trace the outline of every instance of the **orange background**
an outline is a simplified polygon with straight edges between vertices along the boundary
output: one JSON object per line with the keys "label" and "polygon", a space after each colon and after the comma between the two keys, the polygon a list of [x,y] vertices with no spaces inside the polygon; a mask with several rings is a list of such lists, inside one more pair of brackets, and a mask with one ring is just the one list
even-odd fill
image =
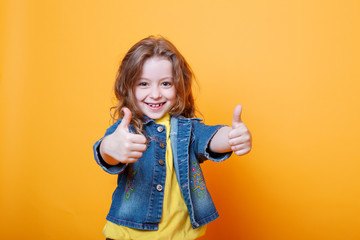
{"label": "orange background", "polygon": [[0,191],[0,239],[103,239],[101,232],[117,177],[106,174],[96,165],[92,155],[92,144],[103,135],[110,122],[109,110],[113,102],[112,87],[119,62],[129,47],[142,38],[152,34],[160,34],[168,38],[178,47],[195,71],[199,87],[195,90],[198,104],[207,124],[231,124],[232,112],[236,104],[243,104],[243,119],[253,134],[253,152],[243,157],[231,157],[228,161],[219,164],[208,162],[203,165],[207,182],[221,217],[209,225],[205,239],[284,240],[306,239],[349,240],[360,239],[360,155],[359,151],[360,135],[360,50],[360,2],[356,0],[290,1],[281,0],[177,1],[166,0],[144,1],[91,1],[3,0],[0,4],[0,134]]}

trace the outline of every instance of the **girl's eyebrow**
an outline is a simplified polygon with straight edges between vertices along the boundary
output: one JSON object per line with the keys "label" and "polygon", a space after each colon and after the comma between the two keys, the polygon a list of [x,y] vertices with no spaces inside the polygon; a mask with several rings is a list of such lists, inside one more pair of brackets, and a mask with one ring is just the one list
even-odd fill
{"label": "girl's eyebrow", "polygon": [[[171,76],[167,76],[159,79],[160,81],[163,80],[169,79],[173,80],[174,78]],[[152,80],[150,78],[142,77],[140,77],[139,80]]]}

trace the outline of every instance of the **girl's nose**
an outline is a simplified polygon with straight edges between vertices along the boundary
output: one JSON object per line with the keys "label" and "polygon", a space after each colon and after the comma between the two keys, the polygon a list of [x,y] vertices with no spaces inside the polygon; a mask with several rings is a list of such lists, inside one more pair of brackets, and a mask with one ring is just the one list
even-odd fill
{"label": "girl's nose", "polygon": [[157,87],[153,87],[151,90],[150,97],[153,97],[151,98],[156,99],[161,98],[161,92],[159,88]]}

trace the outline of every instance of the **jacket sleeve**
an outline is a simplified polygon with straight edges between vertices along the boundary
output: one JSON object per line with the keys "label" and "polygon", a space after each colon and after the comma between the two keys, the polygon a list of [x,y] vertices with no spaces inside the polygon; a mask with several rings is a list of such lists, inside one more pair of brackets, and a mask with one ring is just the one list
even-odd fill
{"label": "jacket sleeve", "polygon": [[210,126],[198,121],[193,121],[192,128],[193,126],[192,135],[192,141],[194,146],[194,150],[196,155],[199,160],[199,162],[202,162],[208,159],[215,162],[219,162],[223,161],[227,159],[231,156],[232,152],[232,151],[225,153],[219,153],[211,152],[209,148],[209,144],[214,135],[216,134],[219,129],[225,126],[226,125],[220,125]]}
{"label": "jacket sleeve", "polygon": [[100,151],[100,146],[102,141],[104,137],[113,133],[121,122],[121,120],[118,120],[118,121],[108,128],[103,138],[102,138],[96,142],[93,146],[94,158],[98,165],[106,172],[112,174],[118,174],[122,173],[125,169],[127,165],[127,164],[120,163],[116,165],[110,165],[105,162],[101,156]]}

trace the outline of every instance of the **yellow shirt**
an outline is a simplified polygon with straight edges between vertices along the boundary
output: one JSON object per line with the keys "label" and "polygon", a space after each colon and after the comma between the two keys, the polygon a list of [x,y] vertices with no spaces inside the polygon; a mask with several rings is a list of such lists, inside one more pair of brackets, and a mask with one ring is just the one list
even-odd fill
{"label": "yellow shirt", "polygon": [[159,224],[159,229],[156,231],[147,231],[134,229],[122,226],[108,221],[105,226],[103,231],[105,238],[118,239],[124,239],[128,240],[132,239],[139,240],[144,239],[159,240],[163,239],[166,240],[173,239],[186,240],[195,239],[205,234],[206,229],[206,225],[196,229],[192,228],[187,208],[180,189],[173,166],[173,160],[171,144],[169,134],[170,136],[170,115],[166,114],[160,119],[156,120],[157,125],[158,124],[164,125],[166,129],[167,140],[166,157],[166,173],[163,208],[162,218]]}

